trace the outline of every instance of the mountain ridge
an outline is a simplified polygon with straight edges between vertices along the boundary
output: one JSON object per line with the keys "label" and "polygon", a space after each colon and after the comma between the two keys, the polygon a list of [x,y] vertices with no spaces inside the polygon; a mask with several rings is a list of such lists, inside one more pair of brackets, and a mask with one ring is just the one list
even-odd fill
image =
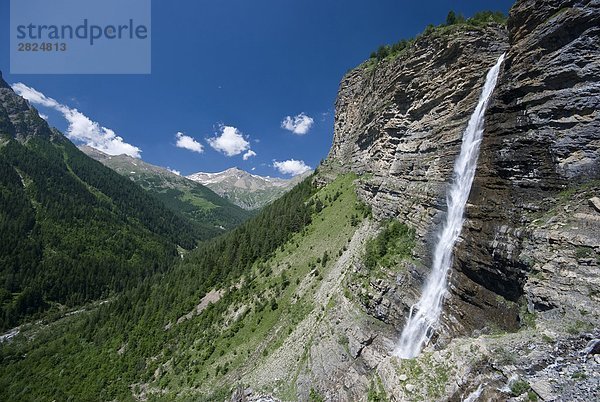
{"label": "mountain ridge", "polygon": [[223,171],[213,173],[199,172],[186,176],[189,179],[200,183],[210,188],[218,194],[228,199],[232,202],[246,209],[250,210],[260,208],[275,200],[304,178],[311,174],[312,171],[287,179],[256,175],[235,167]]}
{"label": "mountain ridge", "polygon": [[140,159],[125,155],[112,156],[89,146],[81,145],[80,149],[89,156],[97,160],[123,176],[128,178],[158,198],[176,213],[182,214],[203,228],[205,239],[221,233],[225,230],[229,230],[237,226],[249,217],[250,213],[226,200],[204,185],[174,173],[168,169],[151,164]]}
{"label": "mountain ridge", "polygon": [[194,248],[200,233],[187,221],[170,211],[159,201],[146,194],[143,189],[85,155],[57,130],[49,127],[47,123],[27,101],[15,93],[6,82],[0,79],[0,242],[0,327],[7,328],[50,309],[81,305],[133,285],[156,272],[165,271],[178,254],[177,247]]}
{"label": "mountain ridge", "polygon": [[[505,27],[493,21],[479,25],[458,24],[430,29],[395,54],[358,66],[342,78],[337,99],[333,142],[329,156],[315,173],[232,232],[200,245],[165,272],[78,316],[64,316],[46,326],[25,328],[1,350],[0,395],[3,399],[28,399],[30,393],[42,399],[285,401],[373,401],[396,400],[477,401],[598,400],[600,352],[600,217],[596,198],[600,188],[598,172],[600,49],[599,35],[600,9],[597,2],[565,0],[548,1],[516,0]],[[446,210],[446,193],[464,131],[481,92],[486,72],[504,52],[507,56],[485,114],[485,131],[461,234],[454,251],[441,320],[431,325],[431,341],[414,360],[395,357],[394,348],[431,269],[431,251]]]}

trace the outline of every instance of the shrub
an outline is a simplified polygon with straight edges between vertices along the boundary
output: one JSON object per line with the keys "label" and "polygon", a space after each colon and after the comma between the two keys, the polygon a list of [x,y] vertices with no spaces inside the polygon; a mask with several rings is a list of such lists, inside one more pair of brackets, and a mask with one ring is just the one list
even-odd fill
{"label": "shrub", "polygon": [[364,260],[365,265],[371,270],[375,269],[379,265],[387,268],[396,263],[398,259],[402,259],[410,257],[414,243],[414,231],[406,225],[394,220],[386,223],[384,228],[375,238],[371,239],[367,242]]}
{"label": "shrub", "polygon": [[530,386],[526,381],[522,380],[517,380],[510,386],[511,392],[514,396],[519,396],[526,392],[530,391]]}
{"label": "shrub", "polygon": [[436,27],[432,24],[428,24],[423,33],[423,35],[428,35],[434,32],[435,28]]}
{"label": "shrub", "polygon": [[492,22],[502,24],[506,24],[507,19],[506,15],[499,11],[482,11],[476,13],[473,17],[469,18],[466,22],[471,25],[481,26]]}
{"label": "shrub", "polygon": [[325,399],[313,388],[311,388],[309,394],[309,402],[324,402]]}
{"label": "shrub", "polygon": [[465,18],[462,14],[458,14],[458,16],[452,9],[448,14],[446,20],[446,24],[444,25],[448,26],[465,23]]}
{"label": "shrub", "polygon": [[386,58],[390,53],[390,47],[386,45],[381,45],[378,49],[376,53],[376,56],[378,60],[381,60]]}
{"label": "shrub", "polygon": [[[445,24],[437,25],[429,24],[419,36],[424,36],[436,32],[441,28],[445,26],[450,26],[464,24],[475,26],[484,26],[490,23],[506,24],[507,17],[502,12],[496,11],[484,11],[478,12],[470,18],[466,19],[462,14],[456,14],[452,9],[447,15]],[[381,45],[378,50],[370,54],[370,59],[380,61],[387,58],[396,56],[411,45],[415,39],[404,39],[392,45]]]}

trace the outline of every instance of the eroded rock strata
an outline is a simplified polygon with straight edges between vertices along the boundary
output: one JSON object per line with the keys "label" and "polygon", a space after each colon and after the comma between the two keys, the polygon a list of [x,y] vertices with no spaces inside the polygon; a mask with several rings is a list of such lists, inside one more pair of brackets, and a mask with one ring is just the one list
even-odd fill
{"label": "eroded rock strata", "polygon": [[[511,396],[510,386],[523,377],[537,399],[554,400],[596,397],[598,358],[584,352],[584,345],[598,337],[600,215],[590,200],[600,191],[600,3],[596,1],[518,1],[512,8],[506,28],[498,25],[450,30],[426,35],[397,57],[374,66],[368,63],[348,73],[342,81],[336,106],[334,142],[323,171],[361,173],[359,194],[373,209],[376,219],[397,218],[415,229],[418,237],[412,260],[396,274],[370,281],[367,290],[349,280],[348,286],[362,303],[367,318],[350,323],[350,329],[333,327],[350,337],[350,363],[335,363],[334,353],[313,340],[316,360],[331,365],[334,376],[322,374],[309,365],[306,375],[331,398],[353,400],[369,387],[369,378],[376,374],[386,391],[400,400],[419,398],[460,400],[477,391],[484,400],[505,400]],[[430,263],[430,255],[445,207],[445,192],[460,145],[461,136],[479,96],[486,71],[506,51],[506,59],[486,117],[486,127],[476,176],[467,208],[464,229],[455,252],[450,288],[436,342],[412,366],[424,371],[443,370],[457,382],[426,391],[414,381],[434,385],[441,373],[417,375],[406,367],[410,364],[389,356],[411,305],[417,300]],[[348,322],[349,306],[331,312],[331,322]],[[342,373],[358,385],[352,386],[341,380]],[[360,262],[348,270],[361,271]]]}

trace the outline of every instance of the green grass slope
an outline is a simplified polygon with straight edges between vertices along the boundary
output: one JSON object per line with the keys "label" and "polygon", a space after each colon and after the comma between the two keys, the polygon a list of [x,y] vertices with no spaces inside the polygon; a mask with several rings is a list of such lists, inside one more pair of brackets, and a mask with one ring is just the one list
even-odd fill
{"label": "green grass slope", "polygon": [[[327,274],[343,251],[359,223],[368,212],[355,196],[352,176],[343,176],[322,189],[316,189],[309,178],[235,230],[202,245],[166,274],[157,275],[102,306],[90,306],[88,311],[62,317],[45,325],[24,327],[18,336],[0,346],[0,399],[21,400],[37,399],[130,400],[143,397],[152,400],[215,400],[227,394],[236,377],[268,357],[313,308],[314,290]],[[207,294],[213,296],[212,303],[202,303]],[[40,381],[29,382],[24,379],[34,377]]]}
{"label": "green grass slope", "polygon": [[139,185],[161,201],[171,210],[187,218],[198,226],[202,239],[207,239],[231,229],[237,226],[253,214],[230,202],[203,185],[176,174],[164,168],[156,166],[126,155],[111,156],[89,147],[83,146],[79,147],[83,152]]}

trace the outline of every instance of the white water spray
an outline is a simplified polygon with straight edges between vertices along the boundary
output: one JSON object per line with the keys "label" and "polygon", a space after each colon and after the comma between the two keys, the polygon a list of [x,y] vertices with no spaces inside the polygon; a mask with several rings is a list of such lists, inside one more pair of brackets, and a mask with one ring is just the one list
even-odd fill
{"label": "white water spray", "polygon": [[447,198],[448,209],[446,219],[433,255],[433,265],[419,301],[411,307],[410,314],[395,352],[398,357],[407,359],[416,357],[432,335],[434,327],[437,323],[442,310],[443,298],[446,292],[448,271],[452,263],[452,254],[454,246],[460,234],[464,219],[464,212],[474,178],[480,146],[484,128],[484,116],[491,95],[496,85],[500,67],[504,59],[504,53],[487,74],[485,83],[476,108],[471,116],[467,127],[463,134],[461,149],[454,166],[453,181],[448,191]]}

